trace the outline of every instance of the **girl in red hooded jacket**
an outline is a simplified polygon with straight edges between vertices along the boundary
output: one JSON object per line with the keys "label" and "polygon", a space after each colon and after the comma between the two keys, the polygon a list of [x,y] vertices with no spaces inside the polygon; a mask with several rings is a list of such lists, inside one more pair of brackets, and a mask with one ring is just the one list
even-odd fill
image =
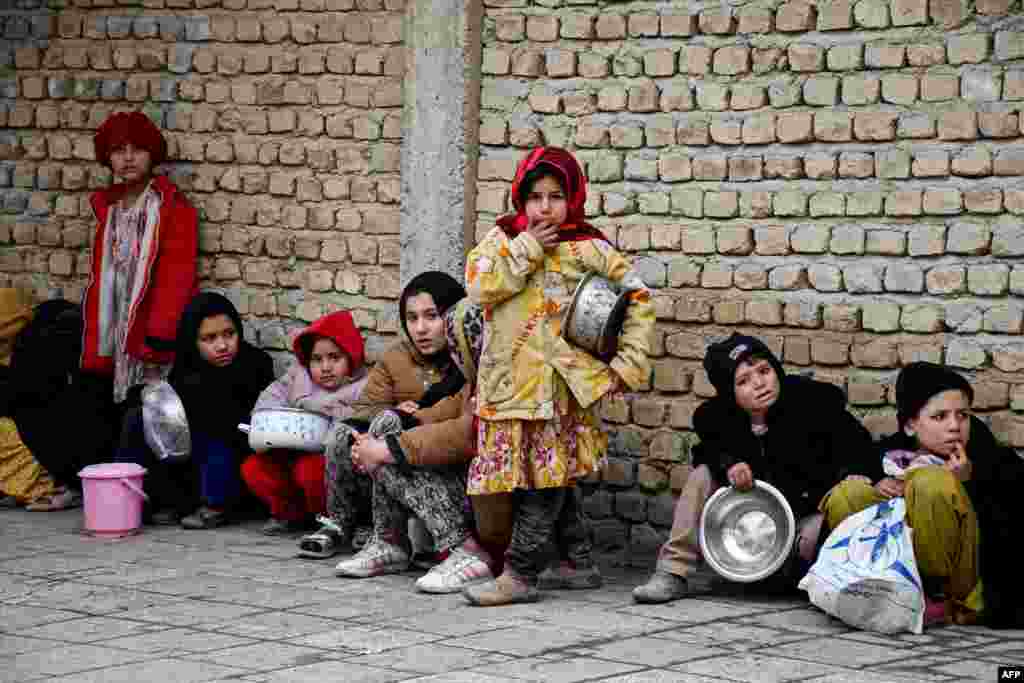
{"label": "girl in red hooded jacket", "polygon": [[[364,343],[349,311],[339,311],[320,318],[297,335],[293,342],[293,351],[297,360],[283,376],[268,386],[259,397],[254,410],[288,407],[322,413],[338,421],[352,417],[352,405],[360,395],[367,380],[367,371],[364,364]],[[268,535],[287,533],[302,528],[313,516],[324,513],[326,508],[325,461],[322,453],[301,453],[285,450],[272,450],[251,455],[242,465],[242,476],[249,489],[269,506],[271,515],[263,530]]]}
{"label": "girl in red hooded jacket", "polygon": [[[90,434],[78,434],[73,453],[54,455],[77,460],[74,468],[111,459],[106,451],[116,438],[122,416],[137,402],[139,386],[167,378],[174,358],[176,331],[181,314],[197,290],[198,219],[196,210],[166,176],[153,174],[156,167],[167,159],[167,143],[160,131],[146,115],[137,111],[111,114],[94,134],[95,158],[110,169],[118,182],[93,194],[90,199],[97,221],[92,247],[90,279],[83,297],[83,326],[81,360],[82,378],[75,390],[79,403],[94,404],[76,408],[96,414],[87,421]],[[31,506],[35,510],[56,510],[78,504],[78,492],[66,487]],[[65,445],[57,443],[46,446],[56,451],[64,450]]]}

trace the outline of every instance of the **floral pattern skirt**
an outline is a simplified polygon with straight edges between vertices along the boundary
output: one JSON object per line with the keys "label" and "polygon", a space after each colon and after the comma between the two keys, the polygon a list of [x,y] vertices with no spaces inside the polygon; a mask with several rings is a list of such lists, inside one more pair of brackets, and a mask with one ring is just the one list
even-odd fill
{"label": "floral pattern skirt", "polygon": [[561,401],[555,417],[550,420],[479,420],[478,441],[478,454],[471,463],[467,478],[467,494],[484,495],[513,491],[517,489],[536,489],[573,486],[575,482],[602,468],[605,464],[608,439],[594,408],[584,410],[570,395],[566,401]]}

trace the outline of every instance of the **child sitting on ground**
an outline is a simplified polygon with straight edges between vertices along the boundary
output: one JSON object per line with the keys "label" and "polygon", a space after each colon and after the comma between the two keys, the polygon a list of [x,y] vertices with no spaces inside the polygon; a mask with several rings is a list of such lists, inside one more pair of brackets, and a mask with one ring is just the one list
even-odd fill
{"label": "child sitting on ground", "polygon": [[[627,259],[614,249],[599,231],[585,222],[586,180],[576,159],[564,149],[544,147],[532,150],[520,163],[510,192],[517,214],[504,216],[468,256],[466,283],[470,298],[483,306],[487,323],[477,385],[478,453],[468,472],[468,493],[473,496],[512,492],[516,518],[503,572],[496,580],[470,586],[463,593],[472,604],[499,605],[538,599],[537,586],[549,541],[569,531],[575,483],[602,467],[608,439],[594,408],[604,394],[621,392],[625,385],[638,390],[648,379],[650,367],[647,355],[655,315],[648,290]],[[578,283],[592,271],[631,291],[615,357],[607,364],[563,339],[561,325]],[[559,572],[559,583],[584,585],[598,581],[584,530],[571,532],[577,540]]]}
{"label": "child sitting on ground", "polygon": [[226,524],[241,493],[239,465],[248,443],[236,426],[247,419],[260,392],[273,377],[273,362],[269,354],[244,341],[242,322],[236,308],[225,296],[214,292],[202,292],[194,297],[183,313],[177,335],[177,351],[168,381],[177,393],[185,409],[191,440],[190,462],[171,462],[158,459],[145,442],[141,406],[130,410],[125,418],[116,458],[118,462],[134,462],[146,467],[145,488],[150,500],[151,521],[156,524],[180,524],[188,529],[210,529]]}
{"label": "child sitting on ground", "polygon": [[[364,343],[349,311],[339,311],[320,318],[296,336],[293,343],[293,351],[297,360],[284,375],[268,386],[260,396],[254,410],[289,407],[321,413],[339,421],[351,418],[353,404],[360,395],[366,382],[367,372],[364,366]],[[284,449],[252,454],[242,465],[242,477],[251,491],[268,505],[271,515],[262,532],[269,535],[285,534],[301,529],[315,516],[326,510],[325,466],[323,453],[301,453]],[[330,533],[329,526],[317,533]]]}

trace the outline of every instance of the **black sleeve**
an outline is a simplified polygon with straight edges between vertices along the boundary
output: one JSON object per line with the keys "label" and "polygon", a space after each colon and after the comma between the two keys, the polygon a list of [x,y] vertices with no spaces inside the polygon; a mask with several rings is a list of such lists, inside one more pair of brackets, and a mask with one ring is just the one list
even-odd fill
{"label": "black sleeve", "polygon": [[868,430],[856,417],[843,408],[833,422],[831,433],[833,452],[838,473],[837,482],[850,475],[861,475],[869,477],[873,483],[884,477],[881,455]]}
{"label": "black sleeve", "polygon": [[730,438],[729,430],[725,426],[722,413],[712,400],[701,404],[695,412],[693,420],[694,429],[700,441],[694,448],[692,461],[695,466],[707,465],[715,481],[723,485],[727,480],[726,474],[728,469],[742,460],[735,457],[736,443],[734,438]]}

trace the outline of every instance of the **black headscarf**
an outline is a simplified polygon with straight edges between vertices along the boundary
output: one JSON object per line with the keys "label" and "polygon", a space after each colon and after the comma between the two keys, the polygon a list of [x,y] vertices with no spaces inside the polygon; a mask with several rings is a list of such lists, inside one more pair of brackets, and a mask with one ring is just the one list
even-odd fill
{"label": "black headscarf", "polygon": [[[235,306],[223,295],[213,292],[200,292],[187,306],[180,320],[176,337],[176,358],[168,380],[185,403],[190,429],[236,444],[242,449],[245,439],[237,429],[239,423],[246,422],[261,391],[274,380],[273,361],[268,354],[245,341],[242,320]],[[235,326],[239,336],[238,354],[230,365],[223,367],[213,366],[201,357],[197,344],[199,329],[204,320],[217,315],[226,315]]]}
{"label": "black headscarf", "polygon": [[924,361],[909,363],[899,372],[896,384],[897,420],[901,431],[909,420],[913,419],[932,397],[945,391],[954,390],[963,392],[970,404],[973,400],[974,392],[968,381],[959,374],[946,366]]}
{"label": "black headscarf", "polygon": [[[399,315],[405,337],[411,340],[406,321],[406,308],[408,299],[419,294],[425,293],[430,295],[442,318],[449,309],[467,295],[463,286],[449,274],[439,271],[426,271],[414,277],[403,290],[399,302]],[[446,348],[429,356],[422,356],[425,361],[442,371],[442,379],[429,387],[422,398],[417,402],[421,408],[429,407],[446,397],[457,393],[465,383],[463,375],[451,361],[449,352]]]}
{"label": "black headscarf", "polygon": [[703,363],[710,382],[715,388],[720,397],[733,397],[735,392],[735,373],[740,364],[754,356],[763,357],[771,364],[778,376],[780,391],[785,377],[785,372],[780,361],[762,341],[755,337],[734,333],[726,340],[712,344],[708,347]]}

